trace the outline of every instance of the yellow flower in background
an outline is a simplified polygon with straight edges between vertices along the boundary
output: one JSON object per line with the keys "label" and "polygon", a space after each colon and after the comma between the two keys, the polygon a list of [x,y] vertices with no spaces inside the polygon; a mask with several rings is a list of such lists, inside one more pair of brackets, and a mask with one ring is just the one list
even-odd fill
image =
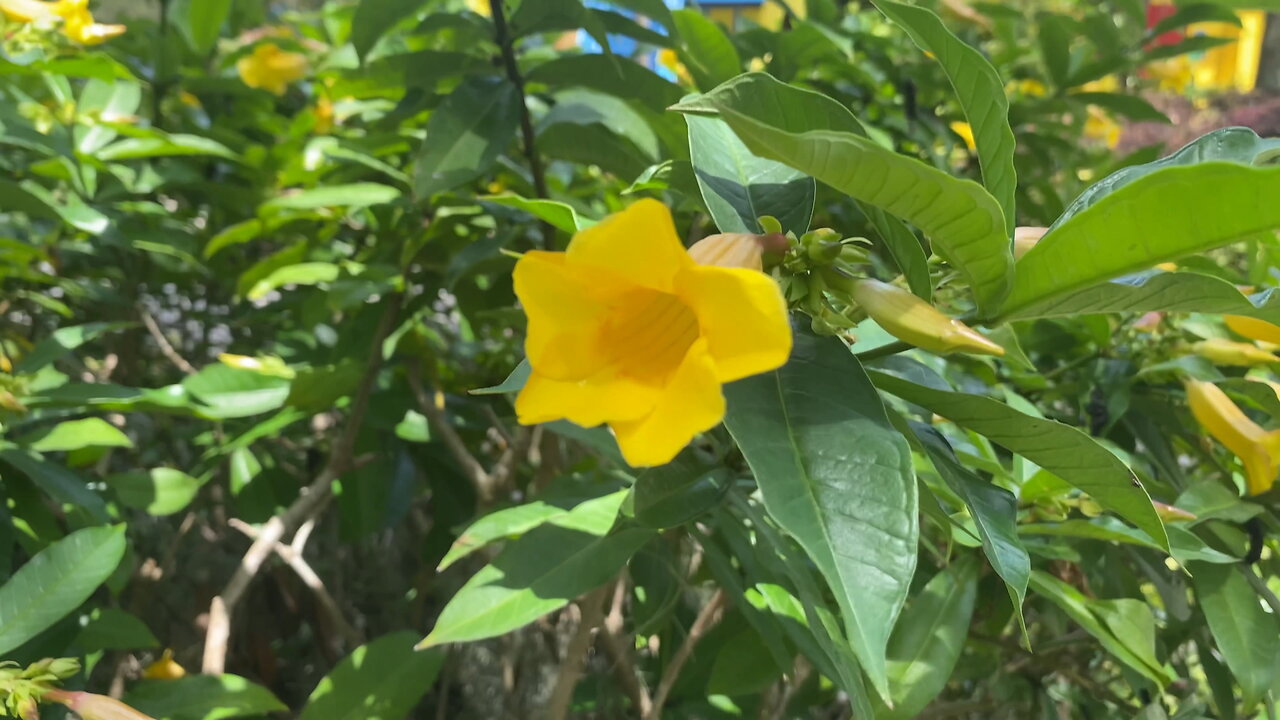
{"label": "yellow flower in background", "polygon": [[1186,54],[1177,57],[1155,62],[1148,65],[1146,69],[1150,76],[1158,82],[1158,90],[1181,94],[1193,83],[1193,75],[1190,60]]}
{"label": "yellow flower in background", "polygon": [[663,48],[657,52],[657,60],[658,64],[674,73],[677,77],[680,83],[684,85],[692,85],[693,83],[691,76],[684,64],[679,60],[679,56],[675,50],[668,48]]}
{"label": "yellow flower in background", "polygon": [[966,122],[955,121],[950,124],[950,129],[962,138],[967,146],[971,150],[976,150],[976,146],[972,128],[970,124]]}
{"label": "yellow flower in background", "polygon": [[1121,127],[1106,112],[1094,105],[1089,105],[1083,131],[1085,137],[1090,139],[1103,141],[1108,148],[1115,148],[1119,141],[1121,133]]}
{"label": "yellow flower in background", "polygon": [[305,77],[308,71],[308,64],[304,55],[285,51],[274,43],[266,42],[258,45],[251,54],[239,60],[236,66],[242,81],[250,87],[264,89],[276,95],[283,95],[290,84]]}
{"label": "yellow flower in background", "polygon": [[1261,349],[1250,343],[1237,342],[1224,338],[1211,338],[1195,343],[1190,346],[1191,351],[1209,360],[1216,365],[1237,366],[1246,367],[1280,362],[1280,357]]}
{"label": "yellow flower in background", "polygon": [[1048,92],[1046,86],[1039,80],[1032,78],[1025,78],[1007,83],[1005,87],[1006,94],[1019,94],[1028,97],[1045,97]]}
{"label": "yellow flower in background", "polygon": [[332,130],[334,126],[334,109],[332,101],[325,95],[321,95],[317,100],[314,109],[315,120],[314,131],[317,134],[329,134]]}
{"label": "yellow flower in background", "polygon": [[484,17],[491,17],[491,7],[488,0],[466,0],[466,5],[469,10]]}
{"label": "yellow flower in background", "polygon": [[1224,320],[1227,327],[1237,334],[1252,340],[1275,344],[1280,344],[1280,326],[1271,323],[1266,321],[1250,317],[1235,315],[1225,315]]}
{"label": "yellow flower in background", "polygon": [[55,10],[60,3],[46,2],[39,0],[0,0],[0,11],[9,19],[18,22],[26,23],[55,20],[59,17]]}
{"label": "yellow flower in background", "polygon": [[1115,92],[1119,90],[1121,86],[1118,75],[1109,75],[1102,78],[1088,82],[1081,86],[1081,90],[1085,92]]}
{"label": "yellow flower in background", "polygon": [[127,29],[125,25],[97,23],[88,8],[88,0],[59,0],[55,2],[43,2],[39,0],[0,0],[0,10],[9,18],[20,22],[63,21],[62,33],[76,43],[86,45],[95,45],[123,34]]}
{"label": "yellow flower in background", "polygon": [[1213,383],[1189,379],[1184,382],[1189,405],[1196,420],[1209,434],[1225,446],[1242,461],[1245,467],[1247,493],[1255,496],[1271,488],[1280,469],[1280,431],[1266,431],[1251,420]]}
{"label": "yellow flower in background", "polygon": [[699,265],[681,245],[668,208],[648,198],[575,235],[565,252],[528,251],[514,269],[514,288],[529,319],[525,350],[533,373],[515,401],[519,421],[525,425],[564,419],[585,427],[609,424],[628,463],[636,467],[666,464],[698,434],[719,424],[726,410],[721,384],[780,367],[787,360],[792,343],[785,301],[771,277],[752,269]]}
{"label": "yellow flower in background", "polygon": [[166,649],[160,658],[148,665],[142,672],[142,678],[157,680],[171,680],[184,677],[187,673],[185,669],[173,659],[173,653],[171,649]]}
{"label": "yellow flower in background", "polygon": [[947,316],[930,304],[907,290],[877,280],[865,279],[851,283],[851,297],[881,327],[895,337],[922,349],[941,354],[958,352],[1004,356],[1005,349],[956,319]]}

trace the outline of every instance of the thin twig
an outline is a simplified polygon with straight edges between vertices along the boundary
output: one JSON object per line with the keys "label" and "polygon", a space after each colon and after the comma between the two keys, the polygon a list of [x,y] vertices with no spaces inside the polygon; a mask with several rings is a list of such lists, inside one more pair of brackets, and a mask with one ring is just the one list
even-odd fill
{"label": "thin twig", "polygon": [[536,148],[534,129],[525,97],[525,88],[524,79],[519,69],[514,47],[514,38],[509,31],[506,20],[503,0],[489,0],[491,15],[494,25],[496,42],[500,49],[507,77],[517,90],[519,101],[520,121],[524,152],[529,166],[536,197],[544,199],[549,198],[542,162]]}
{"label": "thin twig", "polygon": [[682,669],[700,640],[719,620],[720,615],[719,611],[726,601],[726,596],[723,589],[719,589],[699,612],[684,641],[673,656],[663,673],[653,699],[649,714],[645,715],[645,720],[660,720],[663,707]]}
{"label": "thin twig", "polygon": [[866,362],[883,357],[900,353],[914,348],[914,346],[903,341],[896,341],[891,343],[861,352],[855,352],[854,355],[862,362]]}
{"label": "thin twig", "polygon": [[783,683],[783,688],[771,716],[772,720],[784,720],[787,709],[797,693],[812,674],[813,666],[802,656],[797,656],[790,678]]}
{"label": "thin twig", "polygon": [[173,364],[185,373],[191,375],[197,373],[197,369],[181,355],[164,335],[153,316],[144,307],[138,306],[138,312],[146,328],[159,347],[162,354]]}
{"label": "thin twig", "polygon": [[652,701],[648,688],[641,677],[637,674],[633,656],[633,645],[624,634],[624,607],[627,594],[627,584],[624,578],[620,578],[615,587],[611,608],[602,625],[599,638],[613,665],[614,674],[623,691],[627,694],[639,717],[645,717],[650,712]]}
{"label": "thin twig", "polygon": [[1253,571],[1251,566],[1247,566],[1241,565],[1239,568],[1253,588],[1271,608],[1273,613],[1280,618],[1280,599],[1270,589],[1264,581]]}
{"label": "thin twig", "polygon": [[441,408],[437,406],[432,395],[428,394],[422,382],[420,372],[417,367],[410,364],[405,371],[412,391],[422,412],[427,418],[432,428],[442,439],[459,465],[474,487],[482,505],[486,505],[493,500],[493,491],[488,473],[467,447]]}
{"label": "thin twig", "polygon": [[547,710],[545,716],[547,720],[566,720],[571,705],[575,688],[583,673],[587,654],[591,646],[591,636],[593,631],[600,626],[604,619],[603,605],[611,589],[611,584],[606,584],[583,597],[577,604],[580,618],[578,626],[570,641],[558,672],[554,688],[547,702]]}
{"label": "thin twig", "polygon": [[[302,555],[301,545],[305,545],[305,539],[300,543],[297,536],[303,536],[303,530],[314,524],[314,520],[308,520],[298,532],[290,546],[279,542],[274,545],[274,551],[295,573],[313,593],[319,603],[351,649],[363,644],[363,637],[346,619],[336,601],[328,591],[322,580]],[[237,518],[233,518],[228,521],[229,525],[255,541],[260,535],[259,530]]]}
{"label": "thin twig", "polygon": [[286,534],[319,514],[329,499],[334,481],[351,468],[354,445],[368,406],[368,401],[382,363],[382,345],[394,325],[403,301],[402,296],[396,295],[390,301],[376,330],[365,372],[353,397],[345,427],[334,444],[327,463],[317,476],[285,511],[269,519],[259,530],[259,537],[254,541],[220,595],[211,602],[202,666],[202,673],[219,675],[224,672],[233,612],[260,568]]}

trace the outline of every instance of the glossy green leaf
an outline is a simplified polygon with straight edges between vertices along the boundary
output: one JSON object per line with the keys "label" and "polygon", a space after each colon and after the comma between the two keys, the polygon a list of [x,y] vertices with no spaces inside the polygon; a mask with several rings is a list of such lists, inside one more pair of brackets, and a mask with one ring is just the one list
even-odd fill
{"label": "glossy green leaf", "polygon": [[595,220],[583,217],[571,206],[565,203],[549,200],[525,198],[514,194],[483,196],[477,199],[522,210],[546,222],[560,230],[572,234],[595,224]]}
{"label": "glossy green leaf", "polygon": [[878,232],[883,243],[905,278],[911,291],[928,302],[932,297],[932,281],[926,252],[920,241],[906,224],[897,218],[876,207],[866,208],[868,217]]}
{"label": "glossy green leaf", "polygon": [[189,156],[209,156],[232,160],[236,160],[240,157],[228,148],[215,140],[201,136],[188,134],[168,134],[152,130],[156,136],[132,138],[121,140],[102,149],[95,154],[98,159],[106,161],[116,161],[162,157]]}
{"label": "glossy green leaf", "polygon": [[93,611],[88,620],[82,627],[77,638],[77,643],[84,652],[91,653],[103,650],[132,650],[158,648],[161,644],[143,620],[134,615],[116,608],[102,608]]}
{"label": "glossy green leaf", "polygon": [[100,418],[93,417],[77,420],[64,421],[45,429],[22,437],[20,443],[37,452],[66,452],[88,447],[133,447],[132,443],[122,431]]}
{"label": "glossy green leaf", "polygon": [[288,396],[290,383],[288,379],[230,367],[222,363],[208,365],[195,374],[184,379],[180,386],[207,406],[206,413],[223,418],[244,417],[274,410],[281,407]]}
{"label": "glossy green leaf", "polygon": [[1235,284],[1213,276],[1190,271],[1168,272],[1149,270],[1122,277],[1051,298],[1032,302],[1005,315],[1010,320],[1044,317],[1066,317],[1090,314],[1121,313],[1143,313],[1152,311],[1244,315],[1280,324],[1280,292],[1270,288],[1246,296]]}
{"label": "glossy green leaf", "polygon": [[971,558],[961,560],[935,574],[916,597],[907,605],[890,640],[888,651],[888,668],[893,708],[879,707],[876,714],[877,720],[906,720],[914,717],[943,690],[959,659],[967,638],[977,593],[977,565]]}
{"label": "glossy green leaf", "polygon": [[1015,139],[1008,120],[1009,104],[999,74],[981,53],[952,34],[931,10],[888,0],[875,0],[876,7],[905,29],[916,45],[936,58],[949,80],[972,131],[984,185],[1003,209],[1005,234],[1012,237],[1015,220],[1015,193],[1017,178],[1014,163]]}
{"label": "glossy green leaf", "polygon": [[603,537],[614,523],[620,509],[628,494],[627,490],[619,490],[599,497],[577,498],[541,498],[528,503],[497,510],[479,518],[465,529],[453,543],[437,568],[439,572],[479,549],[499,540],[518,537],[538,527],[550,524]]}
{"label": "glossy green leaf", "polygon": [[[1083,629],[1099,641],[1108,652],[1135,671],[1162,687],[1175,679],[1171,670],[1156,659],[1154,645],[1154,619],[1149,608],[1145,604],[1135,600],[1119,601],[1099,601],[1088,598],[1076,588],[1043,571],[1036,570],[1031,573],[1030,585],[1035,592],[1053,602]],[[1128,627],[1118,627],[1117,618],[1123,618],[1129,623]],[[1123,633],[1119,636],[1115,629],[1120,629]],[[1149,638],[1153,642],[1145,644]]]}
{"label": "glossy green leaf", "polygon": [[521,96],[512,84],[505,79],[483,76],[471,76],[464,80],[431,115],[427,128],[427,135],[416,161],[414,176],[414,193],[421,200],[429,199],[432,195],[471,182],[486,173],[514,138],[519,123]]}
{"label": "glossy green leaf", "polygon": [[788,668],[779,667],[771,658],[760,634],[749,625],[739,620],[740,626],[717,650],[711,665],[707,686],[708,694],[731,696],[746,695],[762,691],[782,676]]}
{"label": "glossy green leaf", "polygon": [[505,380],[499,385],[471,390],[470,395],[493,395],[517,392],[524,387],[532,371],[531,366],[525,358],[516,366]]}
{"label": "glossy green leaf", "polygon": [[0,655],[9,652],[46,629],[80,606],[116,568],[125,551],[124,526],[99,526],[77,531],[50,545],[17,570],[0,588]]}
{"label": "glossy green leaf", "polygon": [[741,380],[726,387],[728,409],[725,422],[752,469],[771,517],[804,548],[832,589],[844,617],[849,639],[865,671],[883,695],[887,694],[885,651],[891,629],[904,603],[915,566],[918,531],[916,486],[905,439],[890,426],[879,398],[856,359],[838,339],[816,337],[802,320],[792,325],[796,343],[789,363],[776,371]]}
{"label": "glossy green leaf", "polygon": [[536,66],[527,75],[527,81],[547,84],[553,88],[568,87],[584,87],[615,95],[624,99],[637,101],[654,110],[660,111],[679,101],[684,91],[677,85],[666,80],[651,70],[637,63],[624,58],[610,57],[600,54],[583,54],[560,57]]}
{"label": "glossy green leaf", "polygon": [[872,370],[870,374],[878,388],[925,408],[983,436],[1051,472],[1089,495],[1105,508],[1114,512],[1144,531],[1166,550],[1169,546],[1165,530],[1146,491],[1122,461],[1079,429],[1054,421],[1030,416],[994,399],[973,394],[945,391],[917,384],[887,373]]}
{"label": "glossy green leaf", "polygon": [[981,539],[984,552],[993,569],[1004,580],[1020,623],[1025,628],[1022,612],[1030,571],[1030,557],[1018,535],[1017,516],[1017,499],[1011,492],[979,477],[959,462],[950,446],[942,435],[929,426],[913,422],[912,429],[941,477],[954,492],[958,494],[968,508]]}
{"label": "glossy green leaf", "polygon": [[1207,621],[1217,647],[1240,687],[1246,717],[1268,692],[1274,690],[1276,678],[1275,670],[1280,660],[1280,627],[1275,616],[1262,608],[1260,598],[1240,572],[1254,572],[1251,566],[1193,564],[1190,569],[1198,603]]}
{"label": "glossy green leaf", "polygon": [[121,503],[157,516],[171,515],[186,508],[195,497],[203,483],[197,479],[175,469],[162,467],[149,470],[135,470],[107,477],[108,485],[114,490]]}
{"label": "glossy green leaf", "polygon": [[106,231],[110,224],[109,218],[98,210],[86,204],[75,194],[56,195],[33,180],[18,182],[0,179],[0,210],[23,212],[33,216],[60,219],[73,228],[98,236]]}
{"label": "glossy green leaf", "polygon": [[689,71],[698,87],[706,91],[736,76],[741,70],[742,62],[732,42],[721,27],[696,9],[673,10],[672,15],[676,34],[679,38],[679,56]]}
{"label": "glossy green leaf", "polygon": [[0,462],[23,474],[45,493],[61,504],[82,509],[97,521],[105,522],[107,518],[106,506],[101,497],[87,486],[87,481],[75,472],[60,464],[45,459],[37,453],[28,451],[0,442]]}
{"label": "glossy green leaf", "polygon": [[683,453],[666,465],[647,469],[637,477],[630,496],[629,511],[639,524],[657,529],[675,527],[694,519],[707,512],[720,503],[733,483],[733,473],[725,468],[710,467],[689,457],[689,453]]}
{"label": "glossy green leaf", "polygon": [[837,112],[816,118],[803,114],[805,108],[788,104],[796,92],[778,82],[758,81],[736,85],[736,92],[717,92],[704,96],[754,154],[785,163],[865,203],[876,206],[919,227],[929,237],[935,250],[956,267],[969,283],[982,313],[990,314],[1009,290],[1012,266],[1011,243],[1004,229],[1003,213],[997,201],[977,183],[959,179],[912,158],[894,153],[857,134],[815,128],[840,117]]}
{"label": "glossy green leaf", "polygon": [[299,720],[400,720],[411,716],[416,704],[431,688],[444,662],[445,652],[438,650],[420,651],[413,649],[417,636],[410,630],[385,635],[354,650],[319,682],[299,716]]}
{"label": "glossy green leaf", "polygon": [[[1072,537],[1124,543],[1160,550],[1164,550],[1145,533],[1124,525],[1114,518],[1102,517],[1089,520],[1071,519],[1056,523],[1033,523],[1020,526],[1018,531],[1025,535],[1040,535],[1060,537]],[[1210,548],[1200,537],[1178,525],[1168,525],[1166,529],[1170,544],[1170,555],[1184,565],[1192,561],[1220,564],[1236,563],[1239,559]]]}
{"label": "glossy green leaf", "polygon": [[493,561],[474,575],[447,603],[431,632],[417,647],[424,648],[455,642],[467,642],[501,635],[525,625],[548,613],[559,609],[575,598],[608,581],[655,532],[631,527],[603,537],[579,530],[543,525],[511,542]]}
{"label": "glossy green leaf", "polygon": [[343,185],[331,185],[287,193],[264,203],[259,209],[259,214],[267,214],[285,210],[314,209],[334,207],[360,208],[392,202],[399,198],[402,194],[400,190],[391,186],[368,182]]}
{"label": "glossy green leaf", "polygon": [[351,21],[350,42],[361,58],[365,58],[377,42],[384,34],[406,18],[417,13],[426,4],[428,0],[366,0],[355,5],[355,12]]}
{"label": "glossy green leaf", "polygon": [[126,704],[159,720],[221,720],[233,718],[255,717],[289,710],[267,689],[236,675],[224,674],[219,676],[195,675],[169,680],[145,680],[130,689],[123,699]]}
{"label": "glossy green leaf", "polygon": [[757,218],[766,215],[774,216],[781,224],[784,232],[790,231],[799,236],[808,230],[815,199],[816,185],[813,179],[785,165],[753,155],[722,119],[692,116],[686,118],[692,162],[701,194],[716,225],[722,233],[762,233]]}

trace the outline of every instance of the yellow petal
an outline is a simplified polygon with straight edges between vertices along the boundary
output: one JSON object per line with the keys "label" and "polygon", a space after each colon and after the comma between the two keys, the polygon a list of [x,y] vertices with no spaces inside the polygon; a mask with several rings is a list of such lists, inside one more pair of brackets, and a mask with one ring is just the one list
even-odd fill
{"label": "yellow petal", "polygon": [[0,12],[10,19],[19,22],[32,22],[44,20],[50,20],[57,17],[55,4],[43,2],[39,0],[0,0]]}
{"label": "yellow petal", "polygon": [[569,264],[606,269],[635,284],[671,293],[676,273],[693,263],[678,238],[670,212],[662,203],[651,199],[643,199],[592,227],[576,233],[566,252]]}
{"label": "yellow petal", "polygon": [[1247,491],[1249,495],[1261,494],[1271,487],[1280,469],[1280,433],[1265,431],[1244,414],[1219,387],[1209,382],[1187,379],[1185,383],[1188,403],[1197,422],[1212,436],[1239,458],[1245,466]]}
{"label": "yellow petal", "polygon": [[610,422],[625,460],[634,467],[662,465],[672,460],[697,434],[713,427],[722,420],[725,412],[725,402],[716,373],[715,364],[707,351],[705,341],[699,340],[692,345],[680,366],[660,396],[652,412],[644,418],[634,421]]}
{"label": "yellow petal", "polygon": [[517,263],[513,273],[515,291],[528,317],[528,328],[525,349],[531,365],[545,377],[562,380],[580,380],[598,372],[608,364],[610,357],[601,343],[600,330],[610,311],[609,300],[627,287],[623,284],[607,281],[568,264],[563,253],[532,251],[524,254]]}
{"label": "yellow petal", "polygon": [[1234,332],[1252,340],[1276,344],[1280,344],[1280,326],[1271,323],[1266,321],[1250,317],[1234,315],[1227,315],[1223,317],[1227,326]]}
{"label": "yellow petal", "polygon": [[1252,366],[1280,362],[1280,358],[1250,343],[1238,342],[1223,338],[1210,338],[1191,345],[1191,349],[1197,354],[1208,359],[1216,365],[1243,366]]}
{"label": "yellow petal", "polygon": [[791,350],[792,338],[788,322],[786,304],[777,285],[772,278],[754,270],[703,266],[694,266],[681,273],[677,281],[679,294],[696,315],[719,381],[727,382],[777,368],[786,363]]}
{"label": "yellow petal", "polygon": [[644,417],[652,411],[661,393],[659,389],[621,376],[609,369],[583,381],[561,381],[548,378],[534,371],[517,397],[515,405],[519,422],[527,425],[564,419],[584,427],[591,427],[618,420],[632,420]]}
{"label": "yellow petal", "polygon": [[972,128],[970,123],[957,121],[950,123],[950,128],[958,135],[962,138],[968,148],[971,150],[976,150],[976,145]]}

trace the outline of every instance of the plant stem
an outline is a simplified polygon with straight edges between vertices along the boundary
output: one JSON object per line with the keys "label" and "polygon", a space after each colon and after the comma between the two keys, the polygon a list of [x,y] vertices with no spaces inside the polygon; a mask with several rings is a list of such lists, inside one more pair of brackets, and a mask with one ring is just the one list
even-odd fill
{"label": "plant stem", "polygon": [[503,63],[507,77],[516,88],[519,98],[520,121],[524,152],[527,159],[536,195],[539,198],[545,199],[549,197],[542,163],[536,148],[534,131],[527,105],[524,79],[519,69],[514,47],[515,39],[511,36],[505,15],[503,0],[489,0],[492,18],[495,28],[495,39],[501,51]]}

